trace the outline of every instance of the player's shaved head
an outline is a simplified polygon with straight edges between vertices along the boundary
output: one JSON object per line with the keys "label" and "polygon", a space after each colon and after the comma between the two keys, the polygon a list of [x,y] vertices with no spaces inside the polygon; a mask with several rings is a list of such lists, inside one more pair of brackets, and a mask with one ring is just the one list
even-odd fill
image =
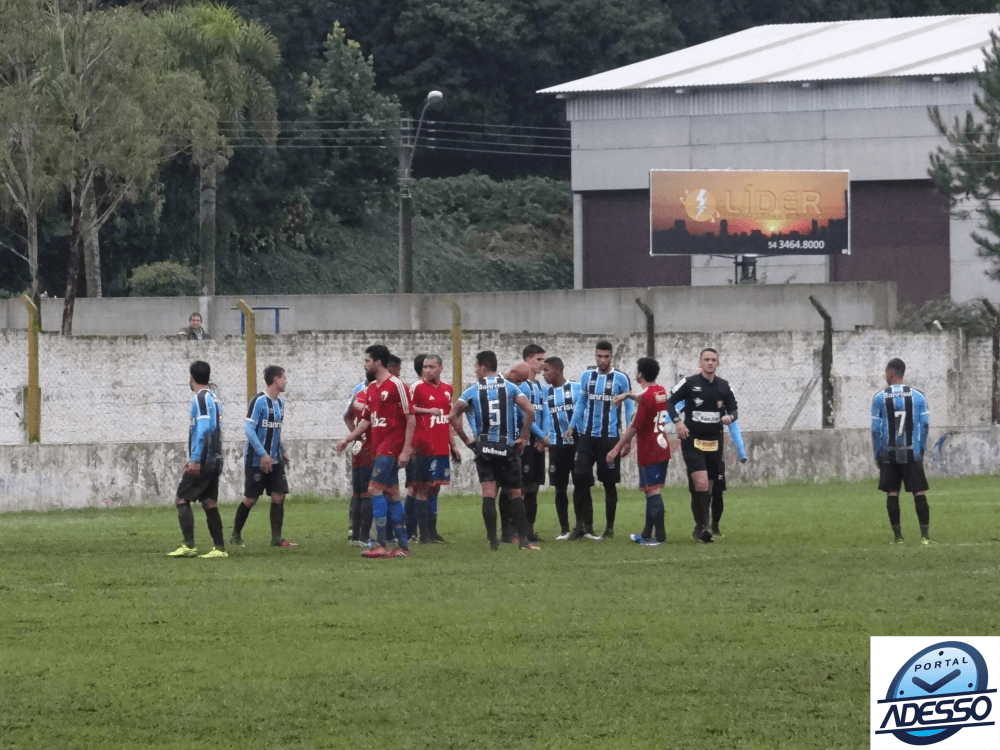
{"label": "player's shaved head", "polygon": [[532,372],[530,366],[526,363],[522,361],[515,364],[508,372],[505,377],[512,382],[516,384],[519,384],[531,378],[532,376]]}
{"label": "player's shaved head", "polygon": [[904,378],[906,366],[903,360],[899,358],[893,358],[887,363],[886,370],[888,372],[893,372],[897,378]]}

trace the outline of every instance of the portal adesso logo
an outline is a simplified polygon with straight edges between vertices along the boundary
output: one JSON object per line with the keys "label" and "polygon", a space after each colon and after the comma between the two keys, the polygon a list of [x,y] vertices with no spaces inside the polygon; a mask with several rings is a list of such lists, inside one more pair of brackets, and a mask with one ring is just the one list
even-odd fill
{"label": "portal adesso logo", "polygon": [[991,667],[994,674],[1000,665],[1000,637],[955,638],[871,637],[871,747],[875,750],[904,747],[908,745],[935,745],[942,750],[960,748],[964,750],[1000,750],[1000,737],[995,716],[996,687],[990,681]]}

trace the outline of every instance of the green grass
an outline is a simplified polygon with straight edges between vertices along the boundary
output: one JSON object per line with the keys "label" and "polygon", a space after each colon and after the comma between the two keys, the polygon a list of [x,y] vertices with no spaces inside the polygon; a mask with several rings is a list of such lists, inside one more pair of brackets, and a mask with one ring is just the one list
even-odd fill
{"label": "green grass", "polygon": [[[0,748],[536,748],[821,748],[868,747],[869,635],[996,635],[997,524],[996,477],[935,481],[929,496],[937,547],[920,547],[912,501],[902,503],[906,544],[892,547],[882,497],[870,483],[737,488],[727,493],[723,540],[711,546],[692,543],[688,496],[675,488],[665,492],[669,544],[646,549],[627,542],[644,514],[639,492],[623,492],[614,542],[545,543],[542,552],[488,551],[476,498],[442,498],[440,530],[453,544],[416,548],[412,559],[364,561],[345,541],[346,501],[289,498],[285,535],[302,545],[293,551],[269,548],[266,503],[254,510],[244,534],[247,544],[227,560],[167,559],[179,540],[174,509],[119,509],[0,515]],[[551,493],[542,493],[539,530],[547,540],[556,535]],[[199,547],[208,550],[203,513],[196,512]],[[228,533],[235,508],[222,507]],[[604,514],[599,491],[595,515]]]}

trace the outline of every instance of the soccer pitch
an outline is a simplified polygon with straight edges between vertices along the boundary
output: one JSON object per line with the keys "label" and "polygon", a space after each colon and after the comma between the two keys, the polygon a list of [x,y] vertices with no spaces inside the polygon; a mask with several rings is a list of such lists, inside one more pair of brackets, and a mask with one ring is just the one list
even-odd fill
{"label": "soccer pitch", "polygon": [[[868,746],[869,635],[996,635],[997,562],[996,477],[930,480],[931,530],[940,545],[921,547],[910,495],[901,500],[905,545],[892,545],[882,496],[871,481],[860,484],[802,484],[730,490],[721,527],[726,537],[711,546],[692,542],[689,496],[679,488],[666,489],[668,545],[645,549],[626,540],[643,522],[643,499],[638,491],[622,491],[614,541],[557,542],[552,493],[541,494],[538,529],[546,541],[539,552],[487,548],[477,497],[442,497],[440,529],[450,544],[415,547],[411,559],[365,560],[346,543],[347,501],[289,498],[284,533],[302,546],[288,550],[270,549],[266,501],[257,506],[244,531],[245,548],[233,548],[227,560],[168,559],[179,538],[174,508],[75,511],[0,515],[0,748],[411,748],[434,747],[852,748]],[[196,508],[198,547],[210,549],[203,513]],[[228,537],[235,505],[221,507]],[[599,490],[594,498],[599,530],[604,503]]]}

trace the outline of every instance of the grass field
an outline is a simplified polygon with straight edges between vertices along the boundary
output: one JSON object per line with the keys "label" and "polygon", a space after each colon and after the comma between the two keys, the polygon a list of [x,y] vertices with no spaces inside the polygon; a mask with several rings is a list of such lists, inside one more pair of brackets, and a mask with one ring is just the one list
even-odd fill
{"label": "grass field", "polygon": [[[642,497],[635,490],[622,493],[615,541],[547,542],[541,552],[488,551],[476,497],[443,497],[440,530],[452,544],[416,547],[412,559],[364,560],[346,544],[346,500],[289,499],[285,535],[302,545],[293,551],[269,548],[266,504],[258,505],[229,560],[167,559],[179,539],[174,509],[123,509],[0,515],[0,748],[588,748],[867,748],[869,635],[996,635],[998,578],[996,478],[935,479],[929,495],[936,546],[921,547],[911,500],[903,503],[904,546],[891,545],[883,498],[870,483],[735,489],[728,493],[722,540],[710,546],[691,542],[688,496],[675,488],[665,493],[669,544],[645,549],[626,540],[642,524]],[[551,492],[541,494],[539,532],[548,540],[556,534]],[[199,548],[209,549],[203,514],[196,509]],[[235,510],[222,507],[228,534]],[[603,501],[597,492],[595,515],[603,516]]]}

